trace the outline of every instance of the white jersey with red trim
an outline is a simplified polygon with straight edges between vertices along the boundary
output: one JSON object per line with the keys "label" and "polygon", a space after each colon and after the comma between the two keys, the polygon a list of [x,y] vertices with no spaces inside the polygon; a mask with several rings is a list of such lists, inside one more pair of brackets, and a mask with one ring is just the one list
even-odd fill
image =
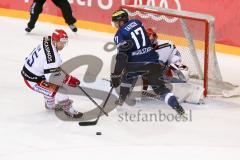
{"label": "white jersey with red trim", "polygon": [[28,71],[37,76],[44,76],[47,81],[48,81],[51,74],[52,73],[61,71],[60,70],[59,66],[60,67],[62,63],[62,61],[60,57],[60,55],[57,51],[55,46],[52,43],[50,35],[49,37],[44,37],[42,43],[37,46],[25,60],[25,64],[24,65]]}
{"label": "white jersey with red trim", "polygon": [[157,52],[159,56],[159,60],[160,60],[168,65],[173,64],[171,63],[175,64],[179,62],[181,63],[181,56],[180,52],[176,49],[175,45],[170,41],[160,40],[158,40],[156,46],[154,47],[156,52]]}

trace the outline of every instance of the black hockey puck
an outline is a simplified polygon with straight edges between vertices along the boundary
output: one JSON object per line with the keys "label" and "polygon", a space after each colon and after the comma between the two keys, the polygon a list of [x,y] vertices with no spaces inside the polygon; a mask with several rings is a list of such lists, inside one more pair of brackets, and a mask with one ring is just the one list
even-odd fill
{"label": "black hockey puck", "polygon": [[96,135],[102,135],[102,133],[100,132],[96,132]]}

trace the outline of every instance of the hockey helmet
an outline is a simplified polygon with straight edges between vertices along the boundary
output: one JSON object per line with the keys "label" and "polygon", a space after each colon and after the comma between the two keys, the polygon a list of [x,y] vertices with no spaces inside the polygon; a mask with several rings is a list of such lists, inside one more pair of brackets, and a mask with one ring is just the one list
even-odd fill
{"label": "hockey helmet", "polygon": [[61,43],[67,44],[68,40],[68,36],[66,32],[64,30],[60,29],[55,29],[53,33],[52,34],[52,40],[59,42],[63,42]]}
{"label": "hockey helmet", "polygon": [[155,39],[159,38],[158,37],[156,33],[157,32],[153,32],[155,31],[151,28],[147,28],[147,30],[146,31],[148,36],[150,37],[151,36]]}
{"label": "hockey helmet", "polygon": [[122,9],[118,10],[116,10],[112,15],[112,22],[116,22],[121,21],[127,22],[129,19],[127,11],[126,11]]}

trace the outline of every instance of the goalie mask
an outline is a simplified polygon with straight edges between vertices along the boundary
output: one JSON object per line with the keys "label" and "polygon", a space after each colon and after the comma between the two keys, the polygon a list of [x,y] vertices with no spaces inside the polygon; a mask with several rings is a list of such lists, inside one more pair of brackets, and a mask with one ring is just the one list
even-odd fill
{"label": "goalie mask", "polygon": [[158,37],[156,33],[157,32],[153,32],[155,31],[151,28],[147,28],[147,30],[146,31],[148,36],[150,40],[153,45],[155,44],[156,46]]}

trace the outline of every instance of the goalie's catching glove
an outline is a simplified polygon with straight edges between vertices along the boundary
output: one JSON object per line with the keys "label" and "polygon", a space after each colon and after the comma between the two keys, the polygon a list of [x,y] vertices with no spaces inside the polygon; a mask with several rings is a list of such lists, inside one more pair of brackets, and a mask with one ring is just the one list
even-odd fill
{"label": "goalie's catching glove", "polygon": [[69,86],[73,87],[77,87],[80,83],[80,81],[76,78],[70,75],[67,75],[64,80],[63,82]]}
{"label": "goalie's catching glove", "polygon": [[120,85],[121,81],[121,75],[117,75],[112,73],[111,76],[111,86],[115,88],[116,88]]}
{"label": "goalie's catching glove", "polygon": [[174,63],[170,64],[169,68],[175,73],[176,73],[179,79],[186,82],[189,80],[189,71],[187,66],[182,64],[178,65],[179,64],[172,64]]}

